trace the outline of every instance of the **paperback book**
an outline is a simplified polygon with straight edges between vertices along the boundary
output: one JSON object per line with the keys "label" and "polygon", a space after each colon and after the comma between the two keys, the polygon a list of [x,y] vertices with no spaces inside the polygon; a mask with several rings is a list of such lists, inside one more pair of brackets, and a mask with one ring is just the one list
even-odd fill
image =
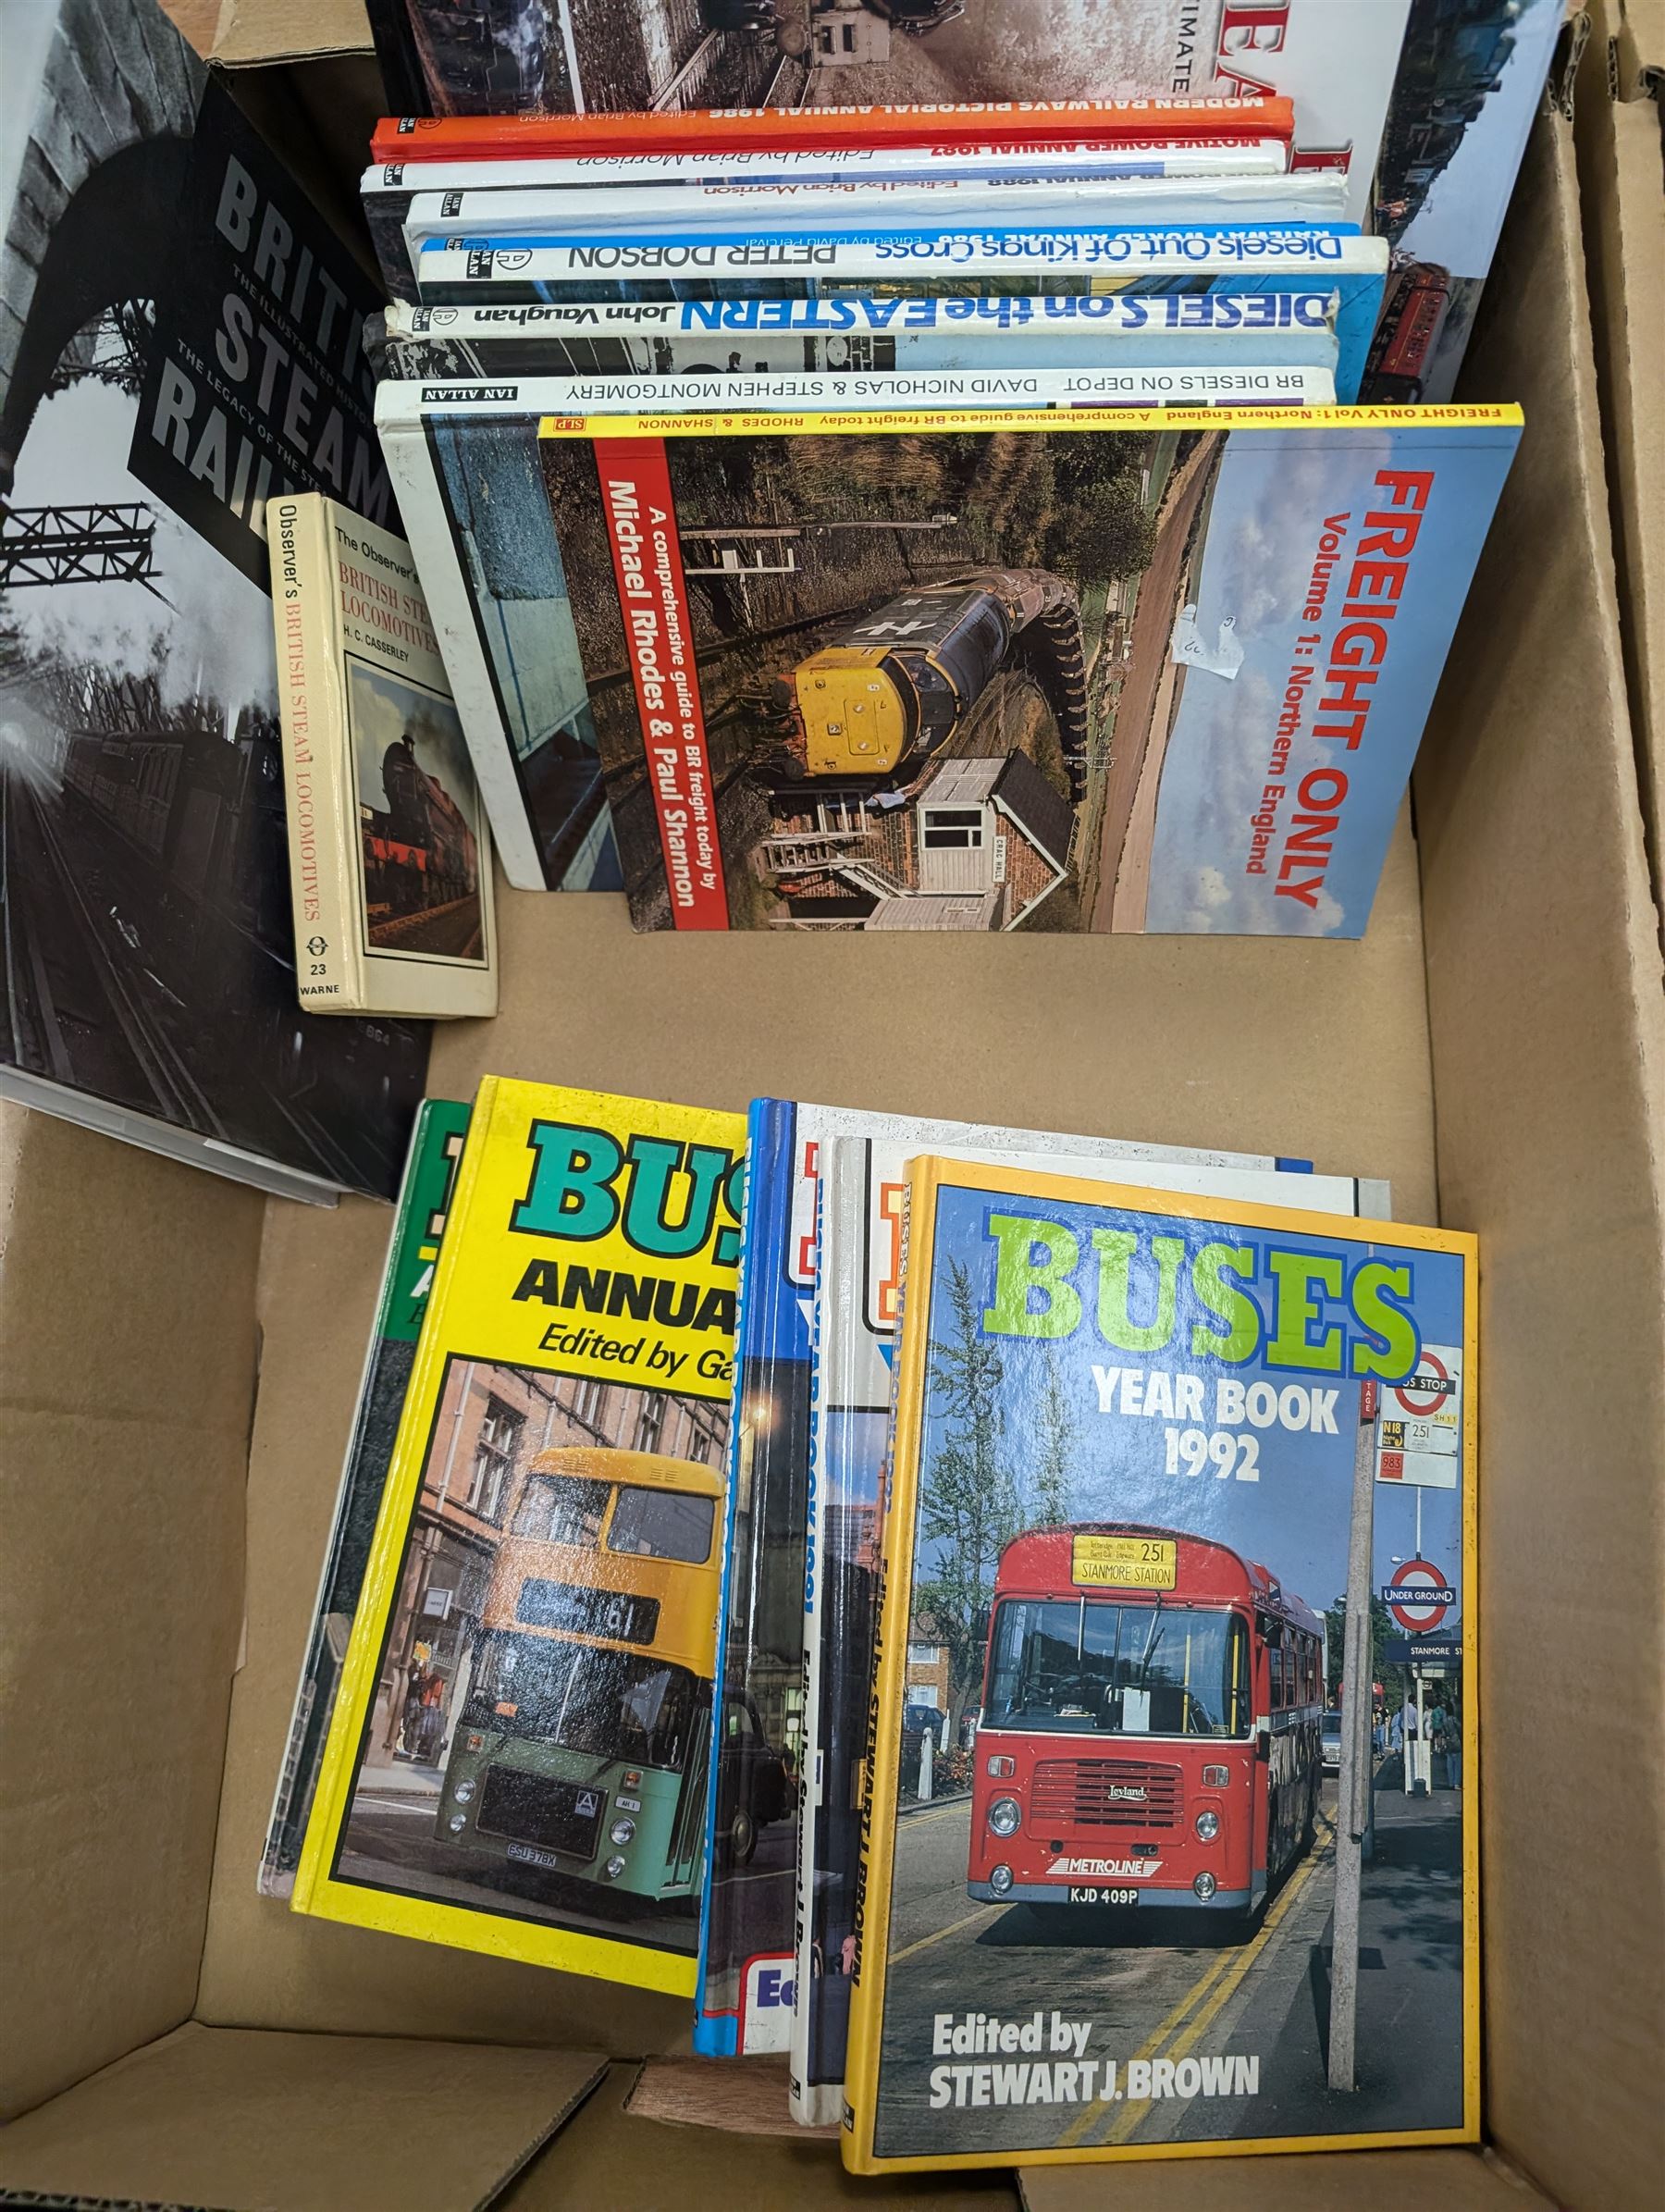
{"label": "paperback book", "polygon": [[539,427],[552,540],[560,545],[634,921],[639,928],[1025,929],[1361,935],[1443,660],[1521,428],[1517,408],[1276,413],[1113,410],[550,418]]}
{"label": "paperback book", "polygon": [[1332,288],[1248,294],[1196,293],[913,298],[874,294],[804,300],[741,300],[453,308],[390,304],[382,329],[366,334],[379,377],[428,383],[475,378],[487,382],[576,376],[746,376],[907,370],[1115,367],[1118,362],[1266,368],[1302,365],[1337,371],[1338,293]]}
{"label": "paperback book", "polygon": [[0,11],[0,912],[6,949],[0,1024],[0,1096],[267,1190],[328,1204],[343,1188],[392,1198],[424,1085],[429,1031],[400,1019],[311,1021],[298,1009],[265,508],[285,492],[318,490],[384,524],[396,521],[373,426],[361,319],[378,303],[354,259],[154,1],[133,0],[115,18],[92,0],[6,0]]}
{"label": "paperback book", "polygon": [[[923,1147],[955,1160],[1208,1194],[1300,1203],[1307,1211],[1384,1215],[1390,1209],[1387,1185],[1314,1174],[1301,1162],[1092,1142],[1011,1130],[974,1130],[870,1117],[861,1136],[830,1140],[819,1151],[820,1229],[804,1635],[806,1694],[805,1806],[800,1842],[796,2012],[793,2022],[791,2093],[794,2115],[805,2124],[836,2124],[844,2112],[845,2045],[857,1913],[862,1762],[865,1753],[884,1466],[897,1319],[902,1303],[903,1223],[910,1161]],[[903,1800],[916,1807],[955,1798],[964,1785],[965,1745],[956,1732],[941,1650],[925,1640],[910,1648],[905,1700]],[[1040,1487],[1054,1487],[1072,1441],[1061,1396],[1048,1392],[1025,1447]]]}
{"label": "paperback book", "polygon": [[[823,1685],[864,1682],[871,1617],[843,1602],[857,1570],[824,1543],[825,1452],[822,1374],[821,1310],[843,1293],[820,1266],[818,1214],[832,1160],[967,1143],[1105,1155],[1129,1174],[1159,1176],[1227,1165],[1273,1168],[1274,1161],[876,1114],[764,1098],[752,1104],[722,1622],[721,1689],[725,1724],[717,1759],[702,1934],[695,2047],[714,2056],[796,2050],[811,2004],[825,2007],[820,1959],[829,1919],[799,1827],[836,1818],[821,1785]],[[864,1242],[841,1248],[839,1265],[892,1290],[889,1199],[899,1187],[885,1185]],[[838,1656],[824,1672],[814,1625],[831,1602],[838,1619],[826,1648]],[[851,1524],[872,1527],[871,1499],[853,1503]],[[795,2112],[809,2118],[795,2082]]]}
{"label": "paperback book", "polygon": [[[1474,1657],[1474,1242],[1464,1235],[925,1158],[912,1168],[857,1904],[844,2156],[856,2172],[1472,2141],[1479,2134]],[[947,1803],[910,1810],[907,1683],[931,1653],[960,1757]],[[1438,1405],[1441,1451],[1425,1458],[1412,1499],[1388,1440],[1413,1403]],[[1438,1619],[1437,1640],[1390,1633],[1402,1621]]]}
{"label": "paperback book", "polygon": [[272,500],[266,521],[274,556],[274,613],[279,665],[290,879],[300,1004],[310,1012],[490,1016],[498,1007],[491,852],[480,797],[409,548],[402,539],[317,494]]}
{"label": "paperback book", "polygon": [[287,1899],[291,1891],[353,1616],[356,1610],[445,1223],[447,1207],[468,1123],[468,1108],[457,1102],[429,1098],[418,1108],[310,1631],[256,1884],[261,1894]]}
{"label": "paperback book", "polygon": [[291,1900],[295,1910],[692,1997],[709,1763],[745,1126],[741,1117],[487,1077],[476,1098],[393,1451]]}

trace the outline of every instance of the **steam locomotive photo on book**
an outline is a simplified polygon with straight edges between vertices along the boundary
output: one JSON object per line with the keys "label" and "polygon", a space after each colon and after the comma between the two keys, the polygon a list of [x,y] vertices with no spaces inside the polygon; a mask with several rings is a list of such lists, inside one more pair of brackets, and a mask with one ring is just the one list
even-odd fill
{"label": "steam locomotive photo on book", "polygon": [[477,804],[460,723],[450,699],[348,655],[345,661],[362,840],[366,943],[373,950],[477,962],[485,958],[480,876],[480,836],[473,810]]}

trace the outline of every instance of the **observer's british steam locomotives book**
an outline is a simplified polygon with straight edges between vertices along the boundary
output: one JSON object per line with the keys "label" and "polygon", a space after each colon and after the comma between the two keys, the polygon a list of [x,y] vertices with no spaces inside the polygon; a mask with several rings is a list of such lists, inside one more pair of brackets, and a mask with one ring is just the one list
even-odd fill
{"label": "observer's british steam locomotives book", "polygon": [[[832,1136],[818,1146],[819,1239],[805,1587],[804,1803],[799,1843],[796,1992],[792,2028],[791,2100],[795,2117],[808,2124],[833,2124],[841,2118],[859,1853],[859,1788],[867,1721],[882,1476],[897,1316],[902,1299],[902,1227],[909,1160],[922,1149],[984,1167],[1015,1168],[1206,1194],[1300,1203],[1306,1211],[1383,1214],[1390,1210],[1387,1185],[1313,1173],[1302,1162],[1101,1143],[1072,1137],[868,1117],[858,1136]],[[936,1653],[921,1650],[908,1675],[906,1726],[918,1755],[903,1780],[908,1802],[931,1802],[936,1771],[952,1796],[959,1755]],[[1031,1437],[1037,1465],[1059,1463],[1069,1448],[1062,1399],[1049,1390]]]}
{"label": "observer's british steam locomotives book", "polygon": [[268,504],[299,999],[308,1012],[486,1016],[497,1011],[498,991],[490,846],[478,791],[409,548],[402,539],[319,494],[278,498]]}
{"label": "observer's british steam locomotives book", "polygon": [[318,489],[379,520],[393,517],[359,333],[375,300],[354,261],[152,0],[3,0],[0,102],[0,764],[6,946],[0,1094],[142,1145],[289,1194],[327,1201],[342,1187],[393,1197],[423,1084],[429,1034],[424,1025],[382,1019],[311,1022],[299,1011],[290,922],[265,505],[286,490]]}
{"label": "observer's british steam locomotives book", "polygon": [[[1467,2142],[1478,2136],[1477,1842],[1474,1712],[1475,1244],[1465,1235],[922,1159],[913,1165],[857,1921],[844,2156],[856,2171]],[[1442,1450],[1412,1493],[1388,1443],[1389,1401],[1438,1403]],[[909,1721],[910,1679],[940,1683],[951,1756],[932,1772]],[[933,1786],[929,1811],[911,1810],[903,1786],[913,1769]]]}
{"label": "observer's british steam locomotives book", "polygon": [[[818,1522],[810,1469],[825,1457],[813,1440],[810,1374],[819,1312],[818,1200],[830,1157],[852,1145],[860,1155],[960,1143],[1105,1155],[1129,1173],[1185,1173],[1193,1164],[1274,1168],[1274,1161],[939,1121],[913,1120],[774,1099],[754,1101],[749,1120],[745,1239],[720,1650],[719,1708],[722,1715],[712,1796],[695,2046],[715,2056],[786,2050],[796,1989],[809,1991],[808,1970],[794,1971],[800,1790],[810,1809],[820,1804],[820,1739],[814,1705],[822,1674],[805,1631],[826,1577],[806,1570],[806,1531]],[[870,1623],[840,1614],[835,1666],[841,1683],[860,1678]],[[870,1278],[885,1263],[851,1243],[840,1262]],[[881,1213],[876,1232],[884,1237],[891,1217]]]}
{"label": "observer's british steam locomotives book", "polygon": [[407,1392],[290,1904],[340,1921],[692,1996],[705,1829],[745,1131],[740,1117],[488,1077],[476,1097]]}
{"label": "observer's british steam locomotives book", "polygon": [[457,1102],[429,1098],[418,1108],[308,1641],[256,1884],[265,1896],[289,1897],[314,1790],[353,1614],[356,1608],[438,1252],[450,1190],[467,1129],[468,1108]]}
{"label": "observer's british steam locomotives book", "polygon": [[1521,427],[1517,408],[1189,413],[1124,410],[549,418],[539,430],[551,525],[566,575],[634,921],[639,928],[959,929],[1360,935],[1448,645]]}

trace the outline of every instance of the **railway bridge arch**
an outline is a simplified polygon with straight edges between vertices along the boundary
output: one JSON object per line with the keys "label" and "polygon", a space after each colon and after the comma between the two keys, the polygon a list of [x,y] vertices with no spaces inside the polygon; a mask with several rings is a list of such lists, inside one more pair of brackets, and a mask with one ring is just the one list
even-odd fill
{"label": "railway bridge arch", "polygon": [[8,491],[24,439],[66,345],[100,311],[126,300],[154,298],[179,241],[159,229],[139,237],[125,220],[136,198],[155,206],[179,205],[183,196],[191,134],[206,76],[205,68],[160,12],[102,5],[100,0],[56,0],[0,248],[0,496]]}

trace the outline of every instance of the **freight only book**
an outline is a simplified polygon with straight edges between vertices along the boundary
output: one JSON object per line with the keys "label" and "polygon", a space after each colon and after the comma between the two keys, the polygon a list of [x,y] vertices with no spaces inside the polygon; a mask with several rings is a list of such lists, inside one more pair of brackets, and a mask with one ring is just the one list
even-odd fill
{"label": "freight only book", "polygon": [[[1479,2128],[1474,1455],[1476,1252],[1472,1237],[1225,1200],[1183,1197],[925,1158],[913,1167],[857,1922],[844,2156],[857,2172],[1476,2141]],[[955,1762],[938,1780],[908,1723],[908,1683],[941,1684]]]}
{"label": "freight only book", "polygon": [[488,1077],[477,1094],[396,1441],[291,1903],[324,1917],[692,1997],[709,1763],[745,1131],[742,1117]]}
{"label": "freight only book", "polygon": [[1047,413],[549,418],[541,430],[549,534],[566,575],[634,921],[638,927],[1361,934],[1448,647],[1521,428],[1517,408]]}

